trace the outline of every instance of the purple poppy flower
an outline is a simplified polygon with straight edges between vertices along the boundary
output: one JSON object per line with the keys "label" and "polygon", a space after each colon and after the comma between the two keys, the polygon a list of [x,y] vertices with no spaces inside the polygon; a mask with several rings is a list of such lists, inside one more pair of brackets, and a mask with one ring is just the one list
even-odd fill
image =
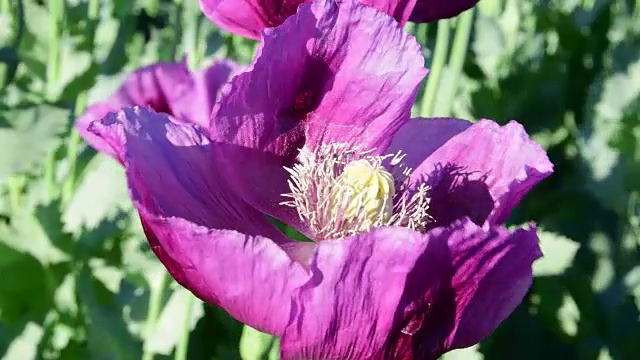
{"label": "purple poppy flower", "polygon": [[[127,108],[88,128],[123,159],[133,200],[152,248],[176,280],[205,301],[220,306],[237,319],[257,329],[281,337],[282,359],[432,359],[451,349],[471,346],[492,332],[519,304],[532,282],[531,264],[541,255],[534,227],[509,232],[501,226],[512,209],[533,186],[552,173],[552,166],[542,148],[533,142],[519,124],[512,122],[502,127],[486,119],[474,124],[458,119],[410,119],[410,109],[425,71],[419,46],[392,18],[372,8],[347,0],[337,6],[333,1],[321,0],[302,5],[298,13],[276,28],[266,30],[258,55],[247,71],[233,78],[214,110],[209,131],[144,108]],[[274,229],[262,214],[280,219],[304,232],[313,242],[293,242]]]}
{"label": "purple poppy flower", "polygon": [[[205,15],[220,27],[235,34],[254,39],[259,39],[262,30],[282,24],[286,18],[295,14],[298,6],[309,0],[200,0],[200,6]],[[452,0],[448,1],[440,0],[359,0],[363,4],[374,7],[392,16],[403,26],[408,20],[421,23],[434,21],[439,19],[452,17],[474,6],[479,0]]]}
{"label": "purple poppy flower", "polygon": [[92,121],[100,120],[111,112],[116,112],[125,107],[136,106],[149,106],[157,112],[170,114],[180,121],[194,123],[204,127],[208,127],[209,117],[219,94],[220,89],[233,75],[241,70],[240,66],[228,60],[219,61],[204,69],[194,73],[190,72],[185,61],[178,63],[159,63],[138,69],[129,74],[119,89],[105,101],[92,104],[87,110],[76,122],[76,127],[84,139],[95,148],[114,157],[116,155],[104,141],[87,130]]}

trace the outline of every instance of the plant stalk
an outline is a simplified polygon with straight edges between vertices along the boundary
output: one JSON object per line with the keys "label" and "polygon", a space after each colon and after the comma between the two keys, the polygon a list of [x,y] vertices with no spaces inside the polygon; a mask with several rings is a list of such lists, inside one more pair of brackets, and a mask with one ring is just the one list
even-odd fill
{"label": "plant stalk", "polygon": [[439,87],[443,69],[447,58],[450,35],[450,20],[441,20],[438,22],[436,43],[433,58],[424,96],[422,100],[421,113],[421,117],[432,117],[434,108],[436,95]]}
{"label": "plant stalk", "polygon": [[443,100],[445,104],[443,107],[443,116],[451,116],[453,101],[455,97],[458,83],[462,72],[468,50],[468,45],[474,17],[474,10],[473,8],[460,15],[458,19],[458,24],[453,42],[452,52],[449,61],[449,65],[448,67],[451,73],[450,79],[451,85],[447,94],[443,94]]}

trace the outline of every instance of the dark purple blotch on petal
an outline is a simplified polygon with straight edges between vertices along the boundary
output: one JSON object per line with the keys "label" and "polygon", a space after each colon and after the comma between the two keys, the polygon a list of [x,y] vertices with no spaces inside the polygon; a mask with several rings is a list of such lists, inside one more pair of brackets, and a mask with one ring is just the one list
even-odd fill
{"label": "dark purple blotch on petal", "polygon": [[486,175],[477,177],[454,164],[449,163],[445,164],[437,164],[429,176],[421,181],[431,186],[430,195],[431,200],[429,213],[433,218],[435,222],[429,226],[445,226],[460,218],[467,216],[475,223],[481,226],[488,218],[495,205],[486,182]]}
{"label": "dark purple blotch on petal", "polygon": [[[447,351],[470,346],[477,343],[490,334],[520,303],[530,287],[532,280],[532,263],[541,256],[535,229],[519,229],[511,234],[503,228],[494,228],[484,231],[468,220],[453,222],[450,227],[434,229],[427,235],[447,243],[449,263],[438,271],[443,278],[437,289],[425,286],[421,279],[424,273],[418,266],[409,278],[405,299],[409,301],[407,322],[390,348],[390,359],[435,359]],[[421,308],[424,312],[414,311]]]}
{"label": "dark purple blotch on petal", "polygon": [[351,0],[338,3],[328,0],[302,4],[297,14],[289,18],[279,27],[265,30],[263,42],[253,63],[247,71],[235,77],[224,91],[224,95],[214,110],[210,131],[214,139],[226,144],[219,157],[232,185],[256,208],[295,227],[304,233],[305,229],[292,209],[280,205],[282,194],[290,192],[286,182],[288,175],[282,166],[291,166],[303,146],[313,149],[323,143],[345,143],[382,150],[388,146],[393,134],[409,120],[411,107],[416,97],[420,82],[426,74],[420,48],[414,38],[405,33],[391,17]]}
{"label": "dark purple blotch on petal", "polygon": [[541,255],[534,229],[519,229],[512,233],[500,227],[484,230],[465,217],[445,227],[435,228],[423,234],[402,228],[379,228],[357,236],[319,243],[310,263],[311,278],[293,293],[292,316],[281,340],[282,359],[435,359],[446,351],[475,344],[491,333],[515,308],[523,299],[532,281],[532,263]]}
{"label": "dark purple blotch on petal", "polygon": [[436,21],[436,20],[450,18],[458,15],[464,11],[469,9],[476,5],[479,0],[417,0],[414,8],[409,19],[411,22],[422,23]]}
{"label": "dark purple blotch on petal", "polygon": [[553,173],[553,166],[543,149],[530,139],[523,127],[514,120],[503,126],[489,120],[482,120],[476,123],[471,123],[456,119],[415,119],[398,132],[387,152],[394,152],[400,150],[408,154],[405,164],[414,169],[410,179],[415,185],[424,182],[431,186],[431,213],[435,220],[434,226],[443,226],[466,215],[477,224],[483,226],[498,225],[504,223],[512,210],[533,186]]}

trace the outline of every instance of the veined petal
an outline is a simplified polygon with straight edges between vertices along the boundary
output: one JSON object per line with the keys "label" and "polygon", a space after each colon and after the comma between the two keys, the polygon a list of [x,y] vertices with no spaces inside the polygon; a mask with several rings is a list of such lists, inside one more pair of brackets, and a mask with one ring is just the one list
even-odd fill
{"label": "veined petal", "polygon": [[520,229],[510,234],[506,229],[498,227],[485,231],[467,219],[457,221],[445,228],[434,229],[427,235],[430,241],[442,241],[447,243],[450,261],[449,265],[440,271],[446,275],[446,285],[435,290],[422,285],[422,271],[415,271],[405,296],[409,303],[405,308],[405,326],[395,340],[389,359],[435,359],[447,351],[470,346],[479,342],[495,330],[499,324],[509,316],[525,296],[532,282],[532,263],[541,256],[535,229]]}
{"label": "veined petal", "polygon": [[470,127],[473,123],[465,120],[450,118],[437,118],[429,119],[418,118],[409,120],[394,136],[392,142],[385,152],[391,154],[401,151],[406,155],[401,162],[406,166],[412,169],[416,169],[419,165],[435,151],[456,135]]}
{"label": "veined petal", "polygon": [[408,154],[408,166],[414,167],[412,182],[426,182],[432,186],[430,193],[431,198],[430,213],[434,218],[436,226],[441,226],[468,215],[476,224],[491,226],[503,223],[508,217],[512,210],[527,193],[534,186],[553,172],[553,165],[542,148],[530,139],[523,127],[514,120],[503,127],[490,120],[482,120],[470,126],[456,119],[425,119],[413,121],[398,133],[398,137],[389,149],[395,151],[400,149]]}
{"label": "veined petal", "polygon": [[484,230],[465,218],[446,227],[436,228],[424,235],[402,228],[380,228],[359,236],[319,243],[310,265],[311,279],[294,292],[291,320],[281,338],[282,359],[434,359],[450,349],[473,345],[491,333],[521,302],[531,283],[533,261],[540,256],[535,229],[517,231],[511,234],[503,228]]}
{"label": "veined petal", "polygon": [[291,298],[293,290],[305,282],[309,278],[303,267],[273,241],[265,237],[245,235],[234,231],[209,229],[180,218],[167,218],[149,214],[141,203],[137,204],[146,233],[153,250],[161,260],[175,280],[203,300],[221,307],[236,319],[261,331],[278,336],[282,335],[287,324],[291,310]]}
{"label": "veined petal", "polygon": [[466,10],[471,8],[477,4],[479,0],[417,0],[414,8],[409,19],[410,21],[418,23],[431,22],[436,20],[454,17]]}
{"label": "veined petal", "polygon": [[[394,132],[407,122],[420,82],[426,73],[420,48],[415,39],[404,32],[392,18],[372,8],[347,0],[338,4],[330,0],[320,0],[301,5],[297,14],[291,17],[280,26],[265,31],[262,45],[255,60],[248,70],[233,79],[215,109],[210,131],[213,137],[229,145],[229,155],[222,154],[219,158],[228,160],[225,166],[239,192],[247,196],[247,201],[261,210],[288,223],[296,221],[290,210],[277,204],[282,200],[280,194],[289,192],[286,183],[287,175],[281,166],[290,166],[301,147],[305,145],[313,148],[323,142],[345,142],[367,147],[383,148],[388,145]],[[255,182],[255,169],[262,169],[261,174],[261,184]]]}
{"label": "veined petal", "polygon": [[213,166],[212,145],[206,137],[195,125],[177,123],[165,114],[158,114],[149,109],[136,107],[109,114],[102,122],[94,122],[90,130],[110,143],[118,142],[114,149],[125,149],[117,154],[124,159],[132,199],[138,210],[151,247],[176,280],[204,300],[222,307],[234,317],[263,331],[278,335],[282,333],[288,320],[291,292],[304,281],[307,274],[294,257],[303,251],[298,247],[307,245],[286,240],[259,212],[248,206],[232,193]]}
{"label": "veined petal", "polygon": [[449,261],[445,242],[430,242],[419,233],[403,228],[379,228],[367,233],[344,239],[319,242],[310,265],[311,277],[309,281],[294,292],[294,303],[291,321],[282,337],[281,346],[283,359],[383,359],[391,336],[398,331],[403,318],[402,306],[410,275],[420,263],[422,287],[437,289],[443,276],[441,269],[446,269]]}
{"label": "veined petal", "polygon": [[125,108],[117,113],[111,113],[102,121],[93,122],[89,130],[111,145],[126,167],[132,198],[145,206],[150,212],[166,217],[178,217],[208,228],[234,230],[253,235],[277,236],[277,232],[264,216],[241,201],[230,189],[215,167],[213,145],[205,134],[195,125],[179,123],[165,114],[159,114],[148,108]]}
{"label": "veined petal", "polygon": [[[248,38],[259,39],[262,31],[266,28],[275,27],[281,24],[290,16],[294,15],[299,5],[305,2],[305,0],[200,0],[200,6],[204,14],[217,25],[228,31]],[[401,25],[405,24],[417,0],[360,0],[361,3],[371,6],[394,17]]]}

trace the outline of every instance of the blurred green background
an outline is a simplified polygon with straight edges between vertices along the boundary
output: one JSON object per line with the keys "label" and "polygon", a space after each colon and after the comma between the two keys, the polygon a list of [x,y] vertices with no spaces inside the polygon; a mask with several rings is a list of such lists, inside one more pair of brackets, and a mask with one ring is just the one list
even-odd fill
{"label": "blurred green background", "polygon": [[[0,0],[0,355],[4,359],[278,359],[278,342],[238,323],[219,310],[205,305],[173,282],[149,250],[129,200],[122,170],[118,164],[84,145],[70,125],[88,104],[105,98],[119,86],[127,72],[158,61],[172,61],[189,55],[189,66],[195,70],[215,58],[231,58],[246,64],[251,61],[257,43],[221,32],[201,14],[196,0]],[[510,225],[538,222],[544,259],[535,264],[535,280],[531,292],[516,312],[479,346],[445,355],[449,359],[640,359],[640,0],[482,0],[479,6],[457,18],[428,25],[406,25],[424,46],[426,64],[433,69],[414,109],[416,115],[452,116],[473,120],[488,118],[504,123],[511,119],[519,120],[550,155],[556,174],[535,188],[512,215]]]}

